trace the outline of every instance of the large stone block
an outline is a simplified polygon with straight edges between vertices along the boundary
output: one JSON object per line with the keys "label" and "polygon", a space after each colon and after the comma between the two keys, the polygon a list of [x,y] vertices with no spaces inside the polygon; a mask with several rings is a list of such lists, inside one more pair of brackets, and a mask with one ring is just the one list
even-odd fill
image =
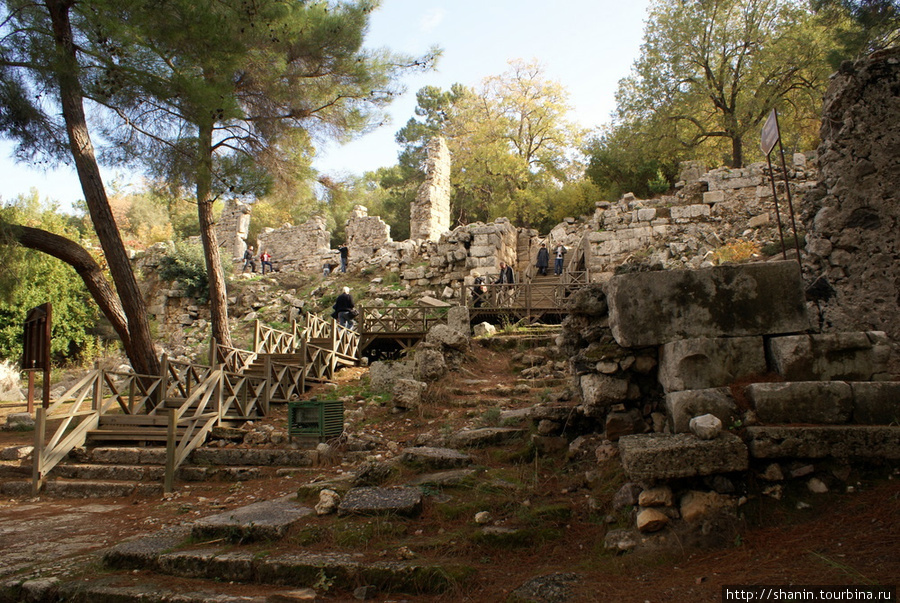
{"label": "large stone block", "polygon": [[846,382],[829,382],[757,383],[748,386],[744,389],[748,399],[755,408],[758,419],[765,423],[790,423],[841,424],[849,421],[852,413],[853,405],[853,397],[851,388]]}
{"label": "large stone block", "polygon": [[647,434],[624,436],[619,441],[619,449],[625,471],[630,480],[645,483],[651,483],[662,480],[715,474],[746,470],[748,466],[748,451],[741,439],[731,433],[723,433],[715,440],[700,440],[689,434]]}
{"label": "large stone block", "polygon": [[666,401],[667,413],[674,433],[686,433],[690,431],[689,425],[692,418],[706,414],[711,414],[720,419],[725,426],[732,425],[741,414],[728,388],[712,388],[708,389],[674,392],[666,395]]}
{"label": "large stone block", "polygon": [[803,286],[797,264],[794,260],[740,265],[727,265],[698,270],[645,272],[615,276],[609,281],[607,293],[610,306],[610,325],[617,342],[625,347],[658,345],[682,339],[729,336],[735,337],[803,332],[809,328]]}
{"label": "large stone block", "polygon": [[900,424],[900,382],[855,382],[850,384],[853,395],[853,422],[857,424],[876,425]]}
{"label": "large stone block", "polygon": [[887,373],[890,347],[884,332],[851,332],[773,337],[768,340],[767,345],[774,369],[788,381],[837,380],[866,381],[880,375]]}
{"label": "large stone block", "polygon": [[801,427],[779,426],[757,426],[747,428],[748,444],[751,456],[755,458],[837,458],[884,459],[895,460],[900,459],[900,427],[892,426],[807,426]]}
{"label": "large stone block", "polygon": [[763,341],[763,337],[742,337],[738,338],[706,338],[679,340],[665,344],[660,349],[659,380],[666,392],[714,388],[725,386],[745,377],[766,373],[767,368]]}

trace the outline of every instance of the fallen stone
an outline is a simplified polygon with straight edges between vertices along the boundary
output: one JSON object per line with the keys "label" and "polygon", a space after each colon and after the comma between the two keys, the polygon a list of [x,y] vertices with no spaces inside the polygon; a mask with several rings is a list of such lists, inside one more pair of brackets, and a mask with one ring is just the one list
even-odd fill
{"label": "fallen stone", "polygon": [[638,504],[642,507],[672,506],[673,502],[673,494],[671,489],[667,486],[660,486],[643,490],[638,497]]}
{"label": "fallen stone", "polygon": [[422,494],[418,488],[401,487],[391,488],[375,488],[367,487],[351,489],[343,498],[338,508],[338,515],[375,515],[394,514],[404,516],[416,516],[422,512]]}
{"label": "fallen stone", "polygon": [[319,500],[315,507],[315,511],[318,516],[328,515],[336,512],[340,503],[340,495],[335,491],[328,489],[324,489],[319,492]]}
{"label": "fallen stone", "polygon": [[514,439],[521,438],[526,433],[524,429],[515,428],[493,427],[463,430],[452,435],[449,442],[449,446],[461,448],[477,448],[502,444]]}
{"label": "fallen stone", "polygon": [[632,550],[638,546],[639,540],[636,534],[631,529],[616,529],[608,532],[604,539],[604,549],[611,550],[618,552],[624,552]]}
{"label": "fallen stone", "polygon": [[701,476],[747,470],[748,464],[747,446],[735,435],[723,431],[715,440],[700,440],[689,434],[646,434],[626,436],[619,441],[620,452],[626,474],[633,482],[651,483],[661,480],[695,476]]}
{"label": "fallen stone", "polygon": [[734,382],[751,376],[765,373],[767,369],[763,337],[721,337],[719,338],[702,338],[673,341],[660,347],[659,372],[659,380],[666,392],[673,392],[687,390],[701,390],[727,386]]}
{"label": "fallen stone", "polygon": [[256,503],[230,511],[198,520],[192,525],[192,535],[199,540],[225,539],[244,542],[280,539],[293,524],[314,512],[310,508],[300,504],[291,496],[278,499]]}
{"label": "fallen stone", "polygon": [[479,472],[475,469],[459,469],[421,475],[416,477],[407,483],[411,486],[429,486],[448,487],[460,485]]}
{"label": "fallen stone", "polygon": [[9,461],[14,461],[26,459],[33,453],[33,446],[22,445],[24,446],[19,446],[7,447],[0,451],[0,460]]}
{"label": "fallen stone", "polygon": [[435,470],[448,469],[452,469],[469,466],[473,461],[470,456],[453,449],[419,446],[421,447],[412,447],[404,449],[400,456],[400,461],[404,464],[413,466],[424,467]]}
{"label": "fallen stone", "polygon": [[7,420],[5,428],[8,430],[20,430],[33,429],[35,425],[34,417],[29,412],[19,412],[17,413],[11,413],[7,416]]}
{"label": "fallen stone", "polygon": [[746,429],[749,438],[748,445],[751,456],[755,458],[802,458],[813,459],[830,457],[844,459],[871,459],[894,460],[900,459],[900,427],[894,426],[806,426],[802,427],[782,426],[753,426]]}
{"label": "fallen stone", "polygon": [[476,337],[489,337],[496,334],[498,330],[494,326],[486,322],[481,323],[477,324],[473,327],[473,335]]}
{"label": "fallen stone", "polygon": [[722,509],[733,507],[736,503],[732,497],[714,492],[704,492],[692,490],[683,495],[680,502],[680,510],[682,519],[689,522],[692,522],[705,517]]}
{"label": "fallen stone", "polygon": [[639,531],[643,533],[659,531],[665,527],[669,522],[669,518],[666,514],[655,508],[644,508],[637,513],[636,522],[636,526]]}
{"label": "fallen stone", "polygon": [[807,487],[809,491],[815,494],[823,494],[828,492],[829,490],[826,484],[821,480],[817,478],[811,478],[807,483]]}
{"label": "fallen stone", "polygon": [[631,409],[625,412],[612,412],[607,415],[605,423],[605,434],[607,439],[612,442],[618,441],[622,436],[647,432],[648,428],[638,409]]}
{"label": "fallen stone", "polygon": [[636,506],[639,501],[639,497],[642,490],[641,486],[632,482],[628,482],[621,487],[614,496],[612,502],[613,509],[617,511],[621,510],[629,506]]}
{"label": "fallen stone", "polygon": [[624,347],[637,347],[659,345],[682,339],[731,336],[736,337],[803,332],[809,328],[802,280],[797,262],[793,260],[739,265],[728,265],[696,270],[643,272],[614,276],[607,284],[610,329],[618,344]]}
{"label": "fallen stone", "polygon": [[717,417],[711,414],[705,414],[691,419],[689,425],[691,433],[702,440],[712,440],[718,437],[722,430],[722,421]]}
{"label": "fallen stone", "polygon": [[758,419],[764,423],[782,423],[842,424],[849,422],[853,407],[852,391],[849,385],[843,382],[807,382],[785,383],[755,383],[744,388],[748,399],[755,409]]}
{"label": "fallen stone", "polygon": [[706,414],[715,415],[724,425],[732,425],[741,415],[728,387],[673,392],[666,395],[666,406],[671,422],[673,433],[685,433],[690,431],[690,422],[692,418]]}

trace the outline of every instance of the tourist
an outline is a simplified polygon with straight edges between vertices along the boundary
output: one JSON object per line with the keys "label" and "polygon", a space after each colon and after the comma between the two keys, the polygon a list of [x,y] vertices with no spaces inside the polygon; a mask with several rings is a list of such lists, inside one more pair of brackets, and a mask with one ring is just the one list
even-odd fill
{"label": "tourist", "polygon": [[481,307],[484,301],[484,297],[487,291],[486,280],[479,272],[476,271],[471,274],[474,278],[472,293],[473,307],[477,308]]}
{"label": "tourist", "polygon": [[323,265],[323,277],[327,277],[326,278],[330,275],[331,271],[331,265],[327,262],[326,261]]}
{"label": "tourist", "polygon": [[499,274],[493,283],[501,285],[498,289],[497,293],[498,299],[498,305],[502,305],[511,302],[513,294],[512,286],[515,282],[514,274],[512,268],[502,261],[499,263]]}
{"label": "tourist", "polygon": [[273,265],[271,261],[271,256],[267,250],[260,253],[261,271],[264,276],[266,273],[266,266],[268,266],[271,273],[273,270]]}
{"label": "tourist", "polygon": [[242,272],[246,272],[247,268],[250,267],[252,272],[256,274],[256,266],[254,256],[254,250],[253,246],[248,246],[244,253],[243,258],[244,263],[243,265]]}
{"label": "tourist", "polygon": [[340,258],[340,269],[342,273],[346,273],[347,268],[348,264],[349,251],[345,243],[343,243],[339,246]]}
{"label": "tourist", "polygon": [[555,274],[558,276],[562,274],[563,272],[564,257],[567,251],[567,249],[562,244],[558,244],[555,250]]}
{"label": "tourist", "polygon": [[355,308],[353,300],[350,294],[350,288],[345,286],[342,291],[338,296],[333,306],[332,318],[336,319],[339,325],[346,328],[352,328],[352,319],[355,312]]}
{"label": "tourist", "polygon": [[547,270],[549,265],[549,252],[546,247],[546,243],[541,243],[541,245],[537,255],[537,259],[536,266],[538,270],[539,275],[544,276],[547,274]]}

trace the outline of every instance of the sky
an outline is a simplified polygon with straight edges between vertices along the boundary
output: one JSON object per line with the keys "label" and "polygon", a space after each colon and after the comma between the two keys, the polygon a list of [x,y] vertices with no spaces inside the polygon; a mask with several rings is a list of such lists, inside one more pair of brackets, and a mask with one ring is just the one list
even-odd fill
{"label": "sky", "polygon": [[[402,81],[407,91],[389,107],[390,122],[354,141],[343,145],[331,143],[321,147],[313,165],[319,170],[334,175],[363,172],[395,164],[399,148],[393,136],[414,114],[416,91],[429,84],[447,90],[454,82],[477,88],[484,78],[506,72],[512,59],[536,60],[542,65],[547,79],[559,82],[569,91],[572,121],[591,129],[608,122],[615,107],[614,97],[618,81],[629,74],[632,64],[638,56],[650,0],[562,0],[552,3],[545,0],[383,0],[381,8],[372,14],[366,46],[423,56],[434,45],[444,50],[435,70],[406,76]],[[52,171],[36,170],[11,160],[12,144],[0,140],[0,202],[9,200],[36,187],[41,197],[59,202],[64,211],[83,196],[73,168],[65,166]],[[121,187],[140,180],[115,168],[102,170],[107,184],[117,180]]]}

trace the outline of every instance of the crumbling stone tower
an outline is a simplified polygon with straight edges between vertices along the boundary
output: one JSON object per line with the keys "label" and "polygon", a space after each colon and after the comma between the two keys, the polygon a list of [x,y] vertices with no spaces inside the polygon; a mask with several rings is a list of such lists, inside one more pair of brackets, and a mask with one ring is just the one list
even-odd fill
{"label": "crumbling stone tower", "polygon": [[441,234],[450,229],[450,173],[451,163],[449,150],[443,138],[439,137],[431,140],[428,144],[425,170],[426,174],[425,180],[418,190],[416,200],[411,204],[410,221],[410,239],[438,241]]}
{"label": "crumbling stone tower", "polygon": [[223,252],[235,260],[242,257],[247,245],[246,241],[249,231],[251,209],[249,205],[235,200],[227,199],[225,203],[216,227],[219,245]]}

